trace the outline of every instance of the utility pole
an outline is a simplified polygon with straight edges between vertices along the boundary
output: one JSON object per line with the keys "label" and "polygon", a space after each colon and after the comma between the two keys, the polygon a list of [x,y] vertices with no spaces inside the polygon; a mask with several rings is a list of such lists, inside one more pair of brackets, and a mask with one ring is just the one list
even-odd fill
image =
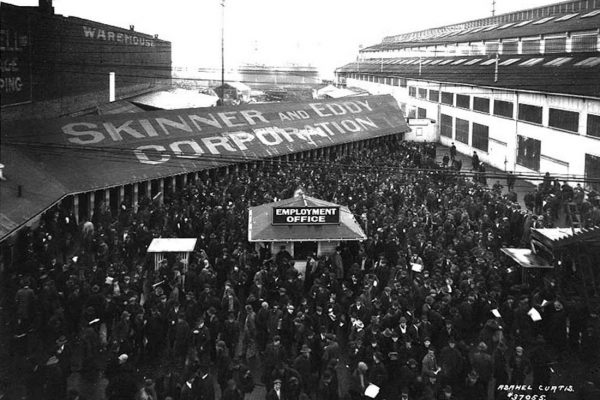
{"label": "utility pole", "polygon": [[495,16],[496,0],[492,0],[492,16]]}
{"label": "utility pole", "polygon": [[224,105],[224,93],[225,89],[224,85],[225,81],[224,77],[225,77],[224,54],[224,34],[225,12],[225,0],[221,0],[222,12],[221,18],[222,22],[221,31],[221,104]]}
{"label": "utility pole", "polygon": [[495,69],[494,78],[494,82],[498,82],[499,63],[499,57],[498,53],[496,53],[495,60]]}

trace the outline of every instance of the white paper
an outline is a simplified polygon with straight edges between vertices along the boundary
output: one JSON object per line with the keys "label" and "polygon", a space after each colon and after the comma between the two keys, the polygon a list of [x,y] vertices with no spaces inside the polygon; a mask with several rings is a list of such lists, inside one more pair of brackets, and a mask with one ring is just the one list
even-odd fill
{"label": "white paper", "polygon": [[535,308],[531,308],[528,313],[528,314],[534,322],[542,320],[542,318],[540,314]]}
{"label": "white paper", "polygon": [[550,303],[548,301],[544,299],[541,304],[542,307],[544,307],[548,304]]}
{"label": "white paper", "polygon": [[373,384],[369,384],[369,385],[366,389],[364,395],[370,398],[375,398],[378,394],[380,390],[381,389],[377,386]]}
{"label": "white paper", "polygon": [[415,263],[411,263],[411,267],[412,271],[419,272],[421,272],[423,269],[423,265]]}
{"label": "white paper", "polygon": [[495,309],[491,310],[492,314],[497,318],[501,318],[501,314],[499,313],[498,309]]}
{"label": "white paper", "polygon": [[107,276],[105,280],[105,284],[107,284],[111,285],[113,283],[114,279],[113,277]]}

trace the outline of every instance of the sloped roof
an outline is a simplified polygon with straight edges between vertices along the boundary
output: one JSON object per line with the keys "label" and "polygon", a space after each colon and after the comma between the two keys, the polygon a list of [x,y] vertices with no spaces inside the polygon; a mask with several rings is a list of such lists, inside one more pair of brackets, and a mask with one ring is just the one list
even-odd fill
{"label": "sloped roof", "polygon": [[440,82],[506,88],[528,91],[577,95],[595,97],[600,97],[600,55],[594,51],[590,53],[565,53],[534,55],[507,55],[499,56],[498,61],[499,66],[497,80],[495,74],[495,58],[483,55],[475,56],[402,58],[353,62],[337,69],[337,73],[355,73],[385,76],[393,76],[412,79]]}
{"label": "sloped roof", "polygon": [[[345,99],[341,101],[325,100],[293,103],[253,104],[236,107],[197,108],[178,110],[164,110],[129,114],[114,114],[47,120],[2,121],[0,147],[6,180],[0,182],[0,240],[67,195],[98,190],[253,160],[276,157],[319,148],[401,133],[409,130],[402,113],[393,97],[386,95]],[[309,124],[340,122],[342,126],[349,121],[351,130],[328,133]],[[334,103],[349,110],[342,115],[333,114],[326,108]],[[286,117],[298,112],[308,115],[308,119]],[[17,197],[17,187],[22,186],[23,197]],[[284,129],[292,134],[284,135],[279,133]],[[234,133],[229,125],[235,125]]]}
{"label": "sloped roof", "polygon": [[192,252],[195,247],[197,242],[197,238],[154,238],[146,251],[149,253],[174,252]]}
{"label": "sloped roof", "polygon": [[439,45],[461,42],[468,42],[487,41],[510,38],[519,38],[538,35],[561,34],[568,32],[595,30],[600,26],[600,14],[590,15],[591,10],[566,11],[559,13],[544,13],[532,14],[524,13],[510,17],[505,15],[492,18],[488,18],[414,32],[385,37],[380,43],[364,48],[361,52],[393,50],[418,46]]}
{"label": "sloped roof", "polygon": [[596,245],[600,245],[600,226],[596,226],[591,228],[559,228],[537,229],[532,229],[532,237],[540,241],[547,246],[551,248],[563,247],[575,243],[592,243]]}
{"label": "sloped roof", "polygon": [[212,96],[195,91],[179,88],[175,88],[170,90],[163,90],[141,95],[128,99],[132,103],[151,107],[157,109],[172,110],[177,109],[194,108],[211,107],[217,105],[218,97]]}
{"label": "sloped roof", "polygon": [[[241,92],[251,92],[252,90],[249,86],[241,82],[233,81],[231,82],[227,82],[223,85],[226,87],[228,86],[237,90]],[[220,84],[217,88],[218,88],[222,87],[221,86]]]}
{"label": "sloped roof", "polygon": [[[301,194],[299,196],[249,208],[248,240],[252,242],[287,241],[294,241],[365,240],[366,235],[347,207]],[[340,207],[340,225],[272,225],[272,211],[274,207]]]}

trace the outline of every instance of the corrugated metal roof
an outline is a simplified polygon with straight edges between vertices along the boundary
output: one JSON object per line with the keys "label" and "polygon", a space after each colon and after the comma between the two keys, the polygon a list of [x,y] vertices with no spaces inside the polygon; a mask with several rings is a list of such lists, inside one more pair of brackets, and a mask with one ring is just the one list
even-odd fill
{"label": "corrugated metal roof", "polygon": [[[441,57],[436,58],[430,57],[404,59],[407,63],[383,65],[376,60],[350,63],[338,69],[337,73],[354,73],[385,76],[390,76],[439,82],[495,87],[531,91],[595,97],[600,97],[600,61],[596,62],[597,53],[561,53],[555,54],[537,55],[499,56],[498,80],[495,82],[495,57],[488,57],[470,66],[468,61],[458,65],[452,65],[457,58]],[[445,60],[439,63],[432,62],[422,66],[422,61],[429,59]],[[537,61],[533,65],[523,66],[522,64],[534,59]],[[466,60],[479,58],[483,56],[469,56],[461,58]],[[543,57],[542,61],[536,60]]]}

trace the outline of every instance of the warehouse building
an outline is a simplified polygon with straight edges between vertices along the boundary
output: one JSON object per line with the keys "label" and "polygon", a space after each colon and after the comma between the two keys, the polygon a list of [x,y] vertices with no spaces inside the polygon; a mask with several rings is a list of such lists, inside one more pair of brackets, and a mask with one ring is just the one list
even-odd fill
{"label": "warehouse building", "polygon": [[109,75],[113,74],[114,99],[136,95],[171,83],[171,43],[160,39],[155,35],[142,34],[134,30],[134,26],[125,29],[75,17],[67,17],[55,14],[51,0],[40,0],[38,7],[21,7],[5,3],[1,3],[0,56],[2,63],[0,85],[2,120],[10,120],[64,116],[92,108],[109,101],[111,79]]}
{"label": "warehouse building", "polygon": [[[600,62],[599,44],[600,0],[576,0],[426,30],[387,37],[379,43],[361,50],[357,61],[339,68],[336,73],[339,84],[363,88],[377,94],[389,93],[394,96],[409,119],[430,119],[436,126],[424,140],[440,142],[448,146],[455,142],[458,151],[469,155],[476,150],[481,160],[499,169],[537,175],[547,172],[562,179],[574,176],[600,179]],[[600,183],[588,184],[588,189],[600,190]]]}

